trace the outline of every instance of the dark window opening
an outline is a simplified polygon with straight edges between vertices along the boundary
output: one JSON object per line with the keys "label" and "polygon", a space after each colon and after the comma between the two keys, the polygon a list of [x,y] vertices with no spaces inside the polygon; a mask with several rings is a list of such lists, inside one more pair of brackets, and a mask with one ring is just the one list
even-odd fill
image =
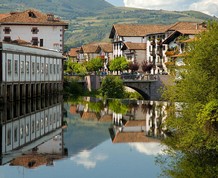
{"label": "dark window opening", "polygon": [[39,31],[39,29],[37,27],[33,27],[31,31],[33,34],[37,34]]}
{"label": "dark window opening", "polygon": [[11,37],[4,37],[3,41],[6,42],[11,42]]}
{"label": "dark window opening", "polygon": [[34,18],[36,18],[36,15],[32,12],[27,13],[29,14],[29,17]]}
{"label": "dark window opening", "polygon": [[5,34],[10,34],[11,30],[10,27],[5,27],[4,30]]}
{"label": "dark window opening", "polygon": [[40,39],[40,47],[43,47],[43,39]]}
{"label": "dark window opening", "polygon": [[32,40],[32,45],[38,46],[38,38],[37,37],[33,37]]}

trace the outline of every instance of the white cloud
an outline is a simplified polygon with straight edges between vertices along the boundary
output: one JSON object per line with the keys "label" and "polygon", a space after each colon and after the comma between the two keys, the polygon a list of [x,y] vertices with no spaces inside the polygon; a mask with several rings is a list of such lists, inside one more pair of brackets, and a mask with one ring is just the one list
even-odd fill
{"label": "white cloud", "polygon": [[99,154],[95,154],[87,150],[85,150],[81,152],[78,155],[71,157],[71,160],[75,162],[76,164],[84,166],[86,169],[90,169],[95,168],[98,161],[103,161],[107,159],[107,156],[105,155]]}
{"label": "white cloud", "polygon": [[200,11],[207,14],[211,15],[215,15],[218,16],[218,0],[151,0],[147,1],[143,0],[123,0],[124,2],[125,7],[131,7],[147,9],[161,10],[159,9],[168,10],[178,10],[176,11],[185,10],[193,10]]}
{"label": "white cloud", "polygon": [[161,145],[159,144],[161,143],[154,143],[150,142],[152,143],[130,143],[129,145],[133,148],[134,148],[139,152],[146,155],[154,155],[163,154],[163,149],[165,148]]}
{"label": "white cloud", "polygon": [[170,10],[174,10],[178,9],[178,4],[180,9],[187,7],[187,2],[190,2],[187,0],[151,0],[147,1],[143,0],[124,0],[124,5],[127,7],[134,7],[138,8],[153,9],[157,10],[161,9]]}
{"label": "white cloud", "polygon": [[218,0],[201,0],[201,1],[193,3],[189,6],[189,9],[194,10],[200,11],[210,15],[213,15],[218,16]]}

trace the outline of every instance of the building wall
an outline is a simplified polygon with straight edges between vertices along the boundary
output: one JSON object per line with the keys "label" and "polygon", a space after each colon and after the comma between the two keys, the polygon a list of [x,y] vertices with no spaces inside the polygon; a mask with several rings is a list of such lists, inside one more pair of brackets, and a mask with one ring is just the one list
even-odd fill
{"label": "building wall", "polygon": [[0,53],[1,64],[0,65],[0,102],[12,101],[29,98],[37,96],[41,96],[46,94],[57,93],[63,90],[63,61],[62,54],[59,52],[32,47],[23,46],[4,43],[0,43],[1,48]]}
{"label": "building wall", "polygon": [[[1,25],[0,28],[0,41],[4,41],[4,37],[10,37],[12,41],[13,40],[16,40],[20,38],[22,40],[24,40],[28,42],[32,42],[32,38],[38,38],[38,46],[49,49],[54,49],[59,51],[63,51],[63,42],[64,27],[62,26],[51,26],[23,25]],[[5,30],[4,32],[5,27],[9,27],[10,28],[10,32],[9,34],[5,34]],[[32,31],[32,28],[36,28],[39,30],[38,31],[35,35]],[[40,39],[43,40],[43,45],[40,46]]]}
{"label": "building wall", "polygon": [[62,106],[61,104],[57,104],[55,105],[47,108],[35,113],[34,111],[31,115],[22,116],[15,119],[17,120],[9,121],[7,122],[2,124],[2,154],[4,154],[15,149],[17,149],[30,143],[40,138],[49,133],[54,131],[62,126]]}

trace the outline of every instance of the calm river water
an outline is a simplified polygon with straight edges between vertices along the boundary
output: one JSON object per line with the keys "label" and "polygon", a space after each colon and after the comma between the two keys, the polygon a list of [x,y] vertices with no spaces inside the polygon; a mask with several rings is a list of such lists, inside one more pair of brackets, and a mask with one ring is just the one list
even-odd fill
{"label": "calm river water", "polygon": [[[161,126],[166,116],[166,103],[151,101],[122,101],[117,100],[113,101],[101,101],[90,98],[86,98],[82,101],[62,102],[62,98],[48,98],[31,101],[15,103],[9,103],[1,108],[2,132],[0,178],[67,178],[71,177],[80,178],[134,178],[132,177],[154,178],[158,177],[161,173],[159,166],[155,164],[157,156],[163,154],[163,147],[160,143],[160,139],[166,137],[162,131]],[[61,126],[67,122],[67,127]]]}

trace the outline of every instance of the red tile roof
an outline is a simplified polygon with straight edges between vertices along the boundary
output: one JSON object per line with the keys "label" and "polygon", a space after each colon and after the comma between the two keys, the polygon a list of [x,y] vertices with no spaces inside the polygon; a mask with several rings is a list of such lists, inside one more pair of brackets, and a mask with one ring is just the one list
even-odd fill
{"label": "red tile roof", "polygon": [[156,139],[149,137],[145,136],[145,133],[143,132],[120,132],[118,133],[117,133],[113,140],[113,143],[123,143],[138,142],[161,142],[157,139]]}
{"label": "red tile roof", "polygon": [[204,30],[206,29],[203,25],[196,22],[178,22],[172,25],[171,26],[168,30],[178,31],[181,30]]}
{"label": "red tile roof", "polygon": [[[0,24],[21,24],[21,25],[25,24],[44,25],[53,25],[68,26],[68,24],[67,23],[62,21],[59,19],[54,17],[54,15],[50,14],[45,14],[39,11],[32,9],[31,10],[27,10],[22,12],[16,12],[12,13],[9,15],[5,15],[5,17],[3,18],[0,18]],[[3,15],[1,16],[3,17]]]}
{"label": "red tile roof", "polygon": [[145,36],[149,34],[158,33],[163,33],[171,26],[167,25],[161,25],[143,24],[117,24],[113,25],[110,36],[108,37],[113,38],[115,31],[119,36],[130,37],[141,37]]}
{"label": "red tile roof", "polygon": [[113,52],[112,43],[100,42],[96,42],[88,44],[82,46],[81,49],[82,52],[85,53],[95,53],[99,52],[100,49],[107,53],[111,53]]}
{"label": "red tile roof", "polygon": [[69,52],[68,53],[69,56],[73,57],[77,57],[77,52],[81,49],[79,48],[71,48]]}
{"label": "red tile roof", "polygon": [[0,20],[10,16],[12,14],[0,14]]}
{"label": "red tile roof", "polygon": [[135,50],[146,50],[146,43],[137,43],[128,42],[124,43],[123,49],[124,47],[124,49]]}

